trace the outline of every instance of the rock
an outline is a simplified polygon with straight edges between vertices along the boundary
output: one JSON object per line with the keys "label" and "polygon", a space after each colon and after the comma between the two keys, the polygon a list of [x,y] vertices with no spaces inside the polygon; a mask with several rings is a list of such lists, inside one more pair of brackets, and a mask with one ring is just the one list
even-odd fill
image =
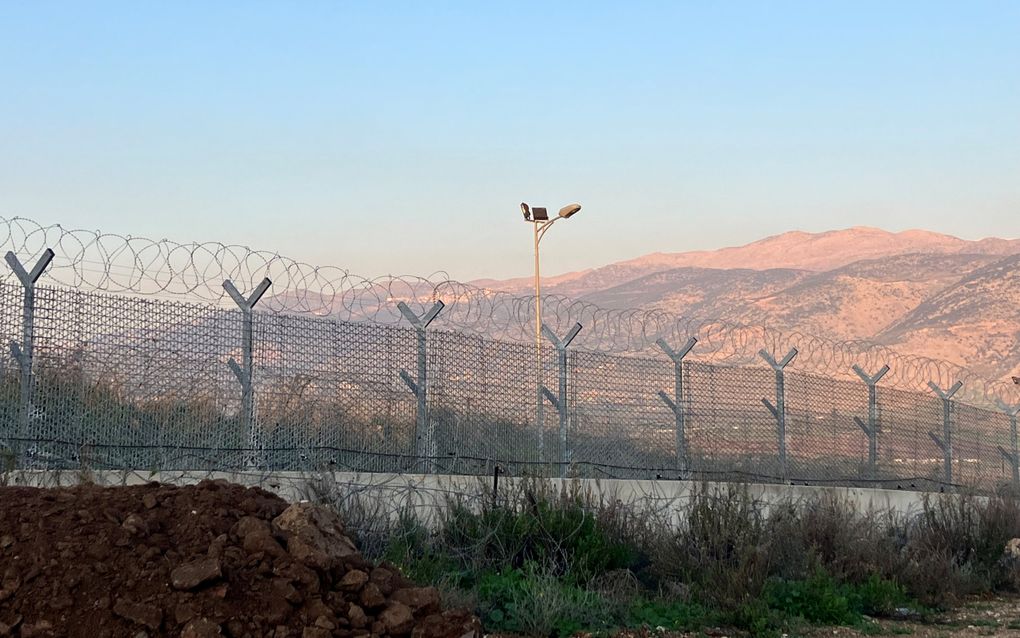
{"label": "rock", "polygon": [[221,626],[205,618],[191,620],[184,628],[181,634],[181,638],[214,638],[222,636]]}
{"label": "rock", "polygon": [[388,633],[394,636],[400,636],[409,634],[414,625],[414,618],[411,608],[400,602],[391,602],[379,616],[379,620],[384,624]]}
{"label": "rock", "polygon": [[1014,559],[1020,559],[1020,538],[1012,538],[1005,544],[1004,553],[1007,557]]}
{"label": "rock", "polygon": [[320,615],[316,620],[314,624],[318,627],[325,629],[330,630],[330,631],[336,628],[336,624],[330,621],[328,617],[324,615]]}
{"label": "rock", "polygon": [[303,617],[308,621],[324,617],[331,619],[335,617],[333,610],[329,608],[321,598],[313,597],[306,601],[301,610]]}
{"label": "rock", "polygon": [[346,573],[336,586],[342,591],[352,593],[359,592],[369,581],[369,575],[360,570],[351,570]]}
{"label": "rock", "polygon": [[294,604],[300,603],[302,599],[300,592],[287,580],[278,578],[273,580],[271,584],[272,595],[276,597],[282,598],[287,601]]}
{"label": "rock", "polygon": [[20,634],[22,638],[38,638],[52,636],[54,635],[54,628],[52,623],[47,620],[42,620],[35,623],[22,625]]}
{"label": "rock", "polygon": [[142,501],[145,508],[150,510],[155,508],[158,504],[158,502],[155,495],[151,493],[146,493],[143,497]]}
{"label": "rock", "polygon": [[416,616],[432,614],[440,611],[441,605],[441,598],[437,589],[433,587],[415,587],[397,590],[391,597],[391,600],[402,603],[412,609]]}
{"label": "rock", "polygon": [[375,584],[370,582],[363,588],[359,597],[359,602],[363,608],[371,610],[377,609],[385,605],[386,600],[379,589]]}
{"label": "rock", "polygon": [[207,557],[218,560],[222,558],[224,549],[229,541],[229,537],[225,534],[221,534],[214,539],[210,544],[207,551]]}
{"label": "rock", "polygon": [[277,576],[302,585],[309,594],[314,595],[319,593],[320,589],[320,579],[318,574],[313,570],[299,563],[287,561],[283,564],[277,564],[274,568],[273,573]]}
{"label": "rock", "polygon": [[238,520],[234,527],[233,532],[237,537],[242,539],[246,536],[253,533],[266,533],[271,535],[271,528],[269,523],[262,519],[252,516],[244,516]]}
{"label": "rock", "polygon": [[148,534],[148,527],[144,520],[137,514],[131,512],[125,519],[121,526],[127,533],[131,535]]}
{"label": "rock", "polygon": [[368,623],[368,617],[362,608],[358,605],[352,603],[349,608],[347,613],[347,617],[350,623],[351,627],[358,629],[365,627]]}
{"label": "rock", "polygon": [[190,590],[204,583],[221,577],[222,573],[219,559],[205,558],[183,564],[171,571],[171,583],[174,588],[180,590]]}
{"label": "rock", "polygon": [[158,630],[162,623],[162,617],[163,613],[160,608],[146,604],[136,603],[120,597],[113,605],[113,610],[114,614],[126,619],[154,630]]}
{"label": "rock", "polygon": [[271,534],[268,530],[263,531],[255,531],[243,536],[242,545],[245,551],[249,554],[263,553],[274,558],[279,557],[286,556],[287,553],[275,538]]}
{"label": "rock", "polygon": [[287,550],[296,560],[315,569],[328,570],[343,562],[345,558],[359,554],[353,542],[345,535],[343,525],[338,515],[330,509],[309,503],[295,503],[273,520],[274,527],[282,532],[286,538]]}
{"label": "rock", "polygon": [[191,620],[196,616],[196,612],[191,603],[185,602],[175,606],[174,611],[174,618],[178,624],[184,624]]}
{"label": "rock", "polygon": [[319,627],[313,626],[303,628],[302,638],[331,638],[332,632],[326,629]]}
{"label": "rock", "polygon": [[390,596],[397,588],[395,574],[388,569],[381,567],[377,567],[370,572],[370,581],[376,584],[384,596]]}
{"label": "rock", "polygon": [[280,625],[286,622],[294,610],[290,603],[283,598],[272,596],[267,600],[264,612],[268,624],[273,625]]}
{"label": "rock", "polygon": [[8,534],[4,534],[6,535],[0,536],[0,549],[6,549],[14,544],[15,540],[14,537]]}
{"label": "rock", "polygon": [[454,610],[428,616],[417,621],[411,633],[411,638],[481,638],[483,634],[479,619],[466,610]]}

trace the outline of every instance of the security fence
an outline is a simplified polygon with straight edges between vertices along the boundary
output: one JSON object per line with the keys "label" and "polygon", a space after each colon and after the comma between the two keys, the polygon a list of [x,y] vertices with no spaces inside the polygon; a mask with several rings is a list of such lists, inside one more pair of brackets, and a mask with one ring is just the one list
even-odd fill
{"label": "security fence", "polygon": [[32,284],[12,279],[0,281],[0,336],[14,347],[0,378],[0,443],[6,468],[181,470],[337,470],[490,474],[498,468],[514,475],[736,479],[929,489],[949,485],[992,486],[1018,480],[1015,411],[969,405],[949,396],[884,387],[872,368],[841,378],[799,373],[796,352],[762,352],[759,366],[729,366],[699,361],[695,339],[630,356],[587,350],[569,343],[569,333],[548,331],[538,372],[535,343],[501,340],[444,328],[442,303],[405,305],[403,325],[344,320],[336,316],[260,309],[258,299],[242,290],[237,297],[249,305],[189,303]]}

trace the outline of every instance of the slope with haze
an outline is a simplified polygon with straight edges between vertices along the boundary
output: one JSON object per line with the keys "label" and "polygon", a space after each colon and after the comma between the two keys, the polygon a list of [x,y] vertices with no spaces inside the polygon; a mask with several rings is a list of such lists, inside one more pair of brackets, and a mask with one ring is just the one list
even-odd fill
{"label": "slope with haze", "polygon": [[[922,230],[895,233],[860,227],[822,233],[790,232],[738,247],[683,253],[658,253],[585,271],[544,279],[544,292],[582,299],[611,309],[654,309],[695,317],[765,325],[782,330],[795,330],[839,340],[867,340],[889,345],[902,352],[949,360],[995,379],[1020,371],[1020,241],[994,238],[972,241]],[[474,282],[487,287],[525,294],[531,291],[530,279]]]}

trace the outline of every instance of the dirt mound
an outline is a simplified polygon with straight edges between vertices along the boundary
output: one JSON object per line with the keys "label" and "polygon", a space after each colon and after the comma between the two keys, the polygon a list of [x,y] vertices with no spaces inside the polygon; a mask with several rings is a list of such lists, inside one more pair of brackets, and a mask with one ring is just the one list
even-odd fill
{"label": "dirt mound", "polygon": [[480,635],[478,621],[465,611],[442,611],[436,589],[415,587],[390,564],[375,566],[364,560],[344,533],[342,522],[329,510],[308,504],[291,505],[267,491],[207,480],[195,486],[177,487],[158,484],[110,488],[90,486],[55,489],[0,487],[0,636],[139,637],[146,636],[288,638],[364,637],[469,638]]}

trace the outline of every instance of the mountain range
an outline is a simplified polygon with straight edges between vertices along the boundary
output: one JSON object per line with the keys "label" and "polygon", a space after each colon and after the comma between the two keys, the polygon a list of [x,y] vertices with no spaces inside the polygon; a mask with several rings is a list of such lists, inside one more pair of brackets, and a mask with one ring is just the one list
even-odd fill
{"label": "mountain range", "polygon": [[[542,279],[544,292],[587,301],[609,309],[655,309],[688,316],[767,326],[785,331],[799,331],[838,340],[865,340],[888,346],[902,353],[951,361],[989,378],[1005,379],[1020,372],[1020,239],[990,238],[972,241],[919,229],[895,233],[873,228],[857,227],[821,233],[788,232],[742,246],[710,251],[653,254],[592,269]],[[477,280],[471,284],[518,294],[529,294],[532,284],[531,278],[504,280]]]}

